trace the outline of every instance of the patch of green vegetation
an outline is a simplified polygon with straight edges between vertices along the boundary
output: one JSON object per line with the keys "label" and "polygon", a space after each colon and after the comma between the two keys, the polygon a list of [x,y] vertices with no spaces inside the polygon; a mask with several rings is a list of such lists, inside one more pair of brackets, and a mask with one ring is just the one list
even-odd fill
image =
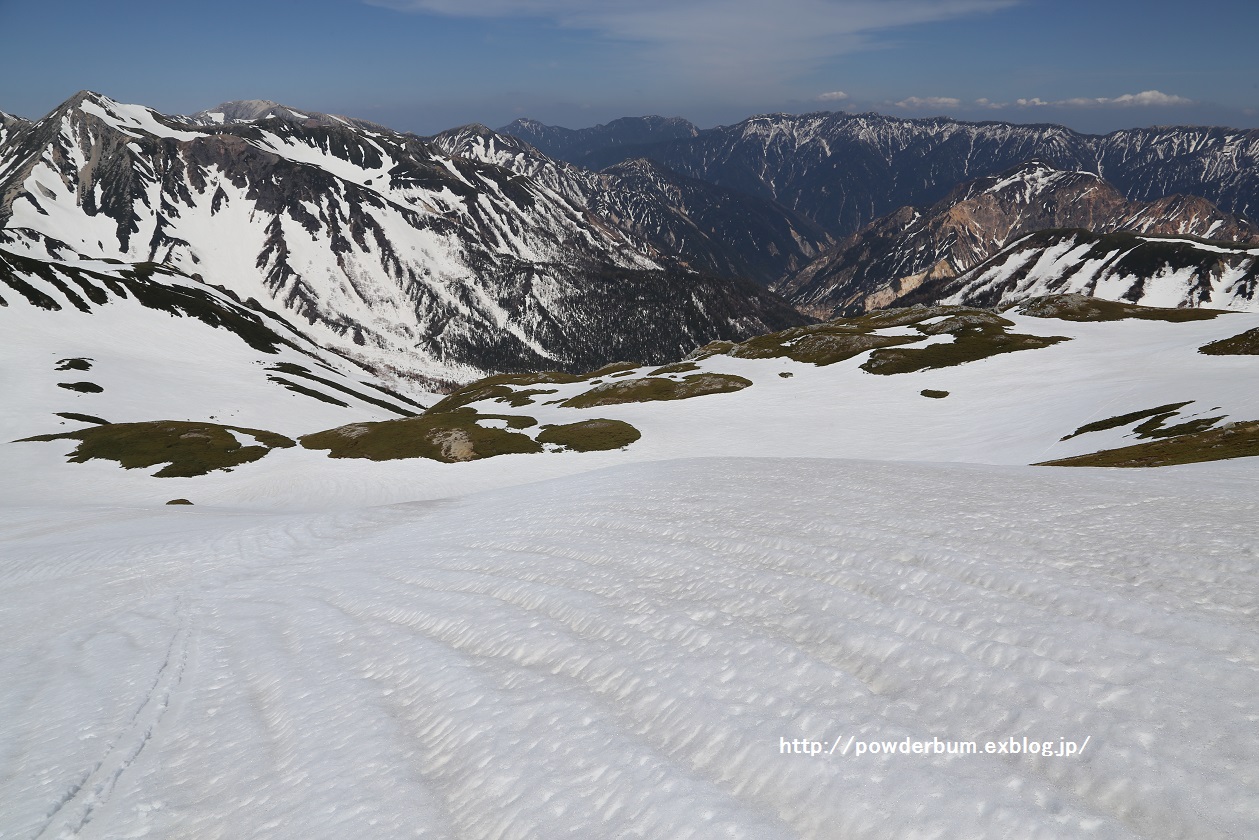
{"label": "patch of green vegetation", "polygon": [[[414,416],[417,412],[404,408],[369,395],[364,394],[341,383],[316,375],[301,365],[289,362],[282,362],[271,366],[268,370],[303,378],[316,382],[365,402],[402,416]],[[279,382],[293,390],[298,390],[294,384],[277,377],[268,377],[273,381]],[[312,395],[318,392],[303,390],[302,392]],[[324,399],[326,395],[321,395],[317,398]]]}
{"label": "patch of green vegetation", "polygon": [[56,416],[71,420],[100,425],[109,425],[108,421],[96,416],[71,412],[57,412]]}
{"label": "patch of green vegetation", "polygon": [[1259,421],[1228,423],[1221,428],[1180,435],[1171,438],[1036,464],[1041,466],[1142,467],[1155,467],[1259,456]]}
{"label": "patch of green vegetation", "polygon": [[1099,322],[1129,319],[1155,320],[1170,322],[1186,322],[1208,320],[1226,313],[1222,310],[1195,308],[1158,308],[1105,300],[1078,294],[1062,294],[1034,298],[1015,307],[1020,314],[1041,318],[1050,318],[1078,322]]}
{"label": "patch of green vegetation", "polygon": [[771,358],[787,358],[800,362],[824,366],[848,359],[874,348],[893,346],[923,340],[915,337],[898,337],[878,335],[835,322],[826,324],[794,328],[781,332],[755,337],[729,349],[725,354],[738,358],[766,359]]}
{"label": "patch of green vegetation", "polygon": [[696,360],[702,360],[714,355],[727,355],[736,345],[733,341],[718,340],[709,343],[699,348],[691,354],[691,359]]}
{"label": "patch of green vegetation", "polygon": [[920,391],[921,396],[934,399],[942,399],[949,396],[951,392],[940,390],[928,389],[924,389]]}
{"label": "patch of green vegetation", "polygon": [[993,327],[1002,328],[1014,326],[1013,322],[994,313],[981,310],[965,312],[947,317],[930,324],[915,324],[915,329],[925,335],[956,334],[964,331],[972,327]]}
{"label": "patch of green vegetation", "polygon": [[699,373],[689,375],[680,380],[652,377],[640,378],[602,384],[567,400],[561,404],[566,407],[581,408],[607,405],[664,400],[677,400],[713,394],[734,392],[752,385],[751,381],[739,376],[710,373]]}
{"label": "patch of green vegetation", "polygon": [[523,429],[532,427],[537,425],[537,420],[533,417],[522,415],[476,414],[478,420],[500,420],[505,422],[509,429]]}
{"label": "patch of green vegetation", "polygon": [[1210,355],[1259,355],[1259,328],[1255,328],[1232,337],[1207,344],[1199,348],[1200,353]]}
{"label": "patch of green vegetation", "polygon": [[531,417],[480,415],[469,409],[464,409],[393,420],[352,424],[304,436],[299,439],[303,447],[314,450],[327,450],[331,458],[360,458],[378,461],[413,458],[424,458],[449,463],[481,459],[506,454],[542,452],[542,446],[527,435],[479,425],[477,420],[504,419],[515,429],[536,425],[536,421]]}
{"label": "patch of green vegetation", "polygon": [[1013,325],[1010,321],[986,310],[956,306],[920,306],[878,311],[851,318],[839,318],[825,323],[797,327],[753,338],[737,344],[730,342],[714,342],[704,346],[694,354],[694,358],[701,359],[720,354],[741,358],[789,358],[795,361],[823,366],[833,364],[873,350],[918,342],[925,339],[912,335],[895,336],[878,334],[878,330],[916,325],[928,320],[945,316],[943,321],[918,327],[918,332],[928,335],[950,332],[956,333],[969,328],[1000,328]]}
{"label": "patch of green vegetation", "polygon": [[871,374],[892,375],[954,366],[1007,353],[1044,348],[1070,339],[1060,336],[1045,337],[1006,333],[1000,326],[964,326],[954,332],[954,341],[916,349],[876,349],[860,367]]}
{"label": "patch of green vegetation", "polygon": [[584,375],[583,379],[590,379],[601,376],[606,377],[611,375],[633,371],[641,366],[637,363],[628,361],[612,362]]}
{"label": "patch of green vegetation", "polygon": [[87,371],[91,369],[92,365],[92,360],[87,358],[68,358],[57,361],[55,370],[60,371],[72,370]]}
{"label": "patch of green vegetation", "polygon": [[164,504],[168,505],[194,505],[190,500],[183,498],[178,498],[176,499],[171,499]]}
{"label": "patch of green vegetation", "polygon": [[339,399],[333,397],[324,393],[298,384],[281,377],[273,375],[268,375],[268,380],[284,386],[288,389],[295,392],[318,400],[323,402],[341,407],[348,408],[349,404]]}
{"label": "patch of green vegetation", "polygon": [[518,408],[535,403],[534,397],[542,395],[553,394],[557,392],[557,389],[523,389],[506,395],[495,398],[496,402],[504,403],[514,408]]}
{"label": "patch of green vegetation", "polygon": [[85,382],[62,383],[58,383],[58,387],[82,393],[102,393],[104,389],[100,386],[94,383],[83,381]]}
{"label": "patch of green vegetation", "polygon": [[633,443],[641,437],[641,433],[633,425],[617,420],[600,418],[585,420],[569,424],[547,426],[537,435],[537,442],[544,444],[556,444],[570,450],[582,452],[620,449]]}
{"label": "patch of green vegetation", "polygon": [[[268,431],[208,423],[181,421],[150,421],[101,425],[61,434],[34,436],[23,441],[79,440],[79,444],[68,457],[69,462],[80,463],[93,459],[113,460],[128,469],[167,465],[153,475],[159,477],[186,477],[203,475],[215,470],[224,470],[260,459],[272,449],[293,447],[296,442],[286,437]],[[254,436],[258,445],[243,446],[233,432]]]}
{"label": "patch of green vegetation", "polygon": [[475,402],[490,399],[500,399],[511,404],[515,407],[520,407],[528,402],[518,404],[512,401],[515,389],[507,386],[526,386],[542,384],[565,384],[581,381],[583,377],[556,371],[528,374],[504,374],[492,376],[469,384],[454,391],[428,409],[427,414],[445,413],[455,411]]}
{"label": "patch of green vegetation", "polygon": [[1123,427],[1144,419],[1160,415],[1169,416],[1193,401],[1186,401],[1129,413],[1084,424],[1068,435],[1060,439],[1064,441],[1086,433],[1102,431]]}
{"label": "patch of green vegetation", "polygon": [[1209,418],[1199,418],[1171,426],[1163,426],[1164,422],[1179,412],[1173,412],[1157,415],[1134,427],[1133,431],[1139,439],[1155,439],[1166,438],[1205,431],[1211,428],[1219,421],[1225,419],[1225,415]]}
{"label": "patch of green vegetation", "polygon": [[700,369],[698,365],[692,361],[684,361],[663,366],[654,370],[649,372],[647,376],[661,376],[671,374],[675,374],[692,372]]}
{"label": "patch of green vegetation", "polygon": [[915,325],[930,319],[942,316],[965,316],[969,315],[985,318],[1000,318],[987,310],[961,306],[917,304],[913,306],[873,311],[856,317],[836,319],[831,324],[843,323],[850,326],[868,330],[876,330]]}

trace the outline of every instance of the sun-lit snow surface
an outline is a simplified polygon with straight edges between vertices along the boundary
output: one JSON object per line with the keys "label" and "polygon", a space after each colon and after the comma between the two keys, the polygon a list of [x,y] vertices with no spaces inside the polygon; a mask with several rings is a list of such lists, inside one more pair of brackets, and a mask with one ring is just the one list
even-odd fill
{"label": "sun-lit snow surface", "polygon": [[[1128,427],[1059,439],[1088,422],[1191,399],[1178,418],[1259,419],[1254,357],[1202,356],[1197,347],[1259,326],[1259,315],[1236,313],[1201,322],[1075,323],[1008,313],[1016,333],[1070,336],[1070,341],[939,370],[879,377],[859,370],[865,355],[822,368],[783,359],[704,358],[702,369],[748,377],[751,388],[697,399],[589,408],[478,402],[482,412],[527,414],[546,424],[606,416],[632,422],[644,437],[623,451],[508,456],[461,464],[335,460],[305,449],[281,449],[231,472],[162,480],[106,461],[66,464],[70,443],[0,443],[0,729],[0,838],[434,837],[439,838],[1248,838],[1259,836],[1259,539],[1259,459],[1130,472],[1019,466],[1134,442]],[[0,312],[18,331],[0,359],[0,380],[22,398],[0,402],[0,428],[10,435],[63,431],[54,410],[123,420],[215,417],[293,435],[375,415],[304,399],[263,379],[271,356],[247,350],[232,334],[117,300],[87,313],[22,311],[18,300]],[[1089,741],[1079,757],[783,754],[783,741],[1006,740]],[[100,382],[102,394],[79,394],[56,387],[61,378]],[[92,370],[53,372],[57,359],[89,355]],[[591,386],[573,382],[540,399],[569,397]],[[161,506],[183,496],[194,508]]]}
{"label": "sun-lit snow surface", "polygon": [[[633,465],[467,497],[321,515],[109,508],[4,509],[0,674],[0,832],[6,837],[381,837],[544,838],[1256,837],[1259,832],[1259,597],[1254,532],[1259,474],[1241,465],[1121,472],[775,459],[715,459]],[[1090,739],[1082,756],[816,756],[781,754],[781,739]]]}
{"label": "sun-lit snow surface", "polygon": [[[1085,424],[1165,405],[1190,401],[1167,425],[1205,418],[1224,418],[1218,422],[1259,420],[1259,391],[1244,385],[1256,377],[1259,356],[1203,356],[1198,347],[1259,327],[1259,314],[1229,313],[1210,320],[1184,323],[1132,320],[1103,323],[1079,323],[1007,313],[1014,333],[1071,338],[1051,347],[1005,354],[955,367],[878,377],[860,369],[868,354],[824,367],[782,359],[743,359],[716,355],[700,362],[701,370],[745,377],[755,384],[739,392],[671,402],[634,403],[577,409],[545,404],[587,391],[590,382],[536,386],[555,390],[520,408],[492,400],[471,404],[484,414],[523,414],[547,425],[603,417],[629,421],[643,437],[625,450],[597,453],[512,455],[463,464],[444,464],[420,459],[375,463],[329,459],[322,451],[276,450],[257,463],[196,478],[151,478],[151,470],[122,470],[111,462],[65,463],[73,442],[0,444],[0,472],[35,477],[29,483],[0,483],[0,503],[93,504],[109,500],[148,506],[179,496],[214,506],[316,510],[436,498],[633,462],[708,456],[818,457],[1024,465],[1138,443],[1130,424],[1061,440]],[[240,370],[229,365],[200,375],[221,380],[214,390],[190,396],[179,377],[185,365],[195,370],[195,360],[181,355],[160,374],[178,392],[146,387],[139,359],[108,381],[101,363],[103,394],[75,394],[55,386],[62,379],[91,379],[97,371],[52,373],[54,359],[86,353],[91,344],[51,343],[33,328],[27,340],[47,344],[45,370],[30,370],[22,357],[0,355],[0,374],[21,383],[28,402],[0,406],[0,429],[14,429],[8,438],[66,430],[52,412],[73,411],[117,420],[170,419],[217,420],[299,435],[374,416],[315,404],[265,382],[261,365],[254,376],[271,401],[224,421],[223,412],[251,405],[227,387]],[[137,415],[147,399],[171,416]],[[137,407],[111,417],[106,408],[124,399]],[[949,391],[947,399],[926,399],[923,389]],[[887,335],[913,332],[899,327],[881,330]],[[33,422],[37,415],[47,418],[48,428]],[[245,366],[250,353],[238,351]]]}
{"label": "sun-lit snow surface", "polygon": [[[290,435],[355,421],[390,419],[420,410],[417,404],[379,389],[400,384],[368,373],[335,354],[322,350],[272,316],[261,314],[258,321],[290,344],[276,343],[274,354],[252,347],[228,329],[212,327],[196,318],[144,307],[136,298],[118,295],[103,282],[131,267],[101,260],[84,259],[57,264],[62,281],[83,295],[82,283],[109,299],[80,312],[58,288],[35,274],[22,275],[23,283],[63,308],[53,311],[37,308],[0,283],[9,300],[0,310],[0,380],[5,390],[0,416],[0,439],[4,450],[16,450],[31,444],[9,445],[16,438],[69,431],[85,424],[57,417],[58,412],[88,415],[116,423],[161,420],[208,421],[268,430]],[[165,289],[187,289],[227,308],[240,305],[216,289],[171,272],[158,271],[155,275]],[[22,499],[44,469],[26,470],[9,462],[4,467],[27,479],[6,482],[17,499]],[[298,365],[324,382],[277,371],[277,365]],[[64,386],[85,381],[102,389],[99,393],[76,392]],[[58,369],[66,359],[87,362],[88,370]],[[0,260],[23,249],[8,246],[0,249]],[[284,382],[302,387],[307,394],[288,389]],[[70,487],[80,479],[67,475]],[[40,257],[33,247],[25,255]],[[97,272],[91,277],[74,269]]]}

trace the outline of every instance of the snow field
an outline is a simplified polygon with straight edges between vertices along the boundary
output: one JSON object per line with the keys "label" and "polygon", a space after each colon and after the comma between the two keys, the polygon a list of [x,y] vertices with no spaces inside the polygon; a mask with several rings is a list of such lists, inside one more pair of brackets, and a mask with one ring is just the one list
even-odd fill
{"label": "snow field", "polygon": [[[742,458],[636,464],[472,496],[318,515],[234,514],[197,509],[4,509],[0,675],[0,755],[11,770],[0,783],[0,836],[322,837],[377,836],[534,838],[1251,837],[1259,830],[1259,729],[1251,700],[1259,688],[1254,471],[1235,466],[1126,472]],[[1091,739],[1081,757],[783,755],[779,739],[1016,739]]]}

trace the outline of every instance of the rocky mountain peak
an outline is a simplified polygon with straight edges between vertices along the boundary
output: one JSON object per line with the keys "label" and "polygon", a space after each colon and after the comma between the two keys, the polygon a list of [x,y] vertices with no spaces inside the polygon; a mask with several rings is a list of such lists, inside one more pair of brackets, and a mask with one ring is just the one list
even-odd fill
{"label": "rocky mountain peak", "polygon": [[251,121],[265,117],[280,109],[290,114],[297,113],[289,108],[271,100],[252,99],[224,102],[214,107],[197,113],[194,118],[206,118],[211,121],[215,120],[215,115],[219,116],[218,122],[229,122]]}
{"label": "rocky mountain peak", "polygon": [[391,131],[385,127],[365,120],[308,110],[298,109],[269,100],[252,99],[225,102],[192,115],[179,118],[185,123],[200,126],[212,126],[246,124],[272,119],[277,119],[287,123],[309,126],[332,126],[349,125],[372,130]]}

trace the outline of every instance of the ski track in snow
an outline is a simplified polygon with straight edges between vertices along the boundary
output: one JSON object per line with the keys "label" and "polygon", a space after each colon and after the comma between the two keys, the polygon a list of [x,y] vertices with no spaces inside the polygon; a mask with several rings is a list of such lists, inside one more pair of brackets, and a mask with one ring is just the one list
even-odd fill
{"label": "ski track in snow", "polygon": [[[460,497],[313,514],[89,507],[0,508],[0,837],[853,838],[1247,838],[1259,836],[1259,567],[1254,536],[1259,483],[1245,464],[1112,472],[806,459],[718,459],[640,463]],[[998,739],[1091,740],[1078,757],[782,754],[780,739]]]}

